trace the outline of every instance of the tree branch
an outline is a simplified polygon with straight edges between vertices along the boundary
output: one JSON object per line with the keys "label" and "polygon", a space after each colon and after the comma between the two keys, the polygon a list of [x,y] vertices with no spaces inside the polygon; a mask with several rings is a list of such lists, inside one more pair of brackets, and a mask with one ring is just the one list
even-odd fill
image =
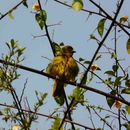
{"label": "tree branch", "polygon": [[67,84],[69,84],[76,87],[78,86],[79,87],[93,92],[104,96],[109,97],[122,102],[122,103],[126,104],[130,106],[130,102],[127,101],[111,94],[107,93],[91,87],[84,85],[79,84],[81,83],[70,82],[72,81],[66,81],[58,79],[57,78],[42,71],[28,67],[21,65],[17,64],[17,65],[10,62],[6,62],[6,61],[0,59],[0,63],[13,66],[17,67],[24,70],[39,74],[43,76],[47,76],[46,77],[59,80]]}
{"label": "tree branch", "polygon": [[[109,14],[107,14],[107,12],[106,12],[103,9],[100,11],[105,12],[105,15],[101,14],[101,13],[97,13],[98,12],[90,11],[90,10],[82,9],[82,11],[87,12],[92,14],[95,14],[104,17],[105,18],[113,21],[113,18]],[[126,25],[116,21],[115,22],[124,32],[127,33],[127,35],[130,35],[130,33],[126,30],[122,26],[126,27],[127,28],[130,29],[130,27]],[[69,5],[63,2],[59,1],[59,0],[54,0],[56,2],[65,6],[67,6],[71,8],[72,6]],[[99,5],[96,4],[96,5],[99,8],[99,7],[101,8]],[[105,15],[107,15],[105,16]]]}
{"label": "tree branch", "polygon": [[[52,40],[51,39],[48,31],[48,27],[45,21],[45,27],[46,35],[50,44],[53,54],[55,57],[55,52],[52,44]],[[42,11],[42,7],[40,1],[41,0],[38,0],[38,3],[40,7],[41,12]]]}
{"label": "tree branch", "polygon": [[[95,2],[92,0],[88,0],[92,3],[104,13],[107,17],[108,18],[111,20],[112,20],[112,22],[116,23],[129,37],[130,35],[130,33],[125,29],[121,26],[119,22],[116,22],[116,19],[114,19],[102,8]],[[115,18],[117,14],[118,15],[119,12],[121,8],[123,1],[119,2],[121,3],[118,8],[116,13],[115,14]]]}
{"label": "tree branch", "polygon": [[[71,101],[71,102],[67,108],[66,112],[65,113],[61,123],[58,129],[59,130],[60,130],[66,118],[67,114],[68,114],[73,103],[75,99],[73,98]],[[74,127],[73,129],[75,129]]]}
{"label": "tree branch", "polygon": [[[111,30],[113,27],[116,19],[118,15],[124,1],[125,0],[122,0],[118,8],[116,13],[115,14],[114,18],[109,28],[104,37],[100,43],[100,44],[95,52],[89,65],[85,73],[83,78],[82,79],[80,83],[82,84],[85,79],[86,78],[89,71],[91,67],[91,66],[93,63],[98,53],[106,39],[111,31]],[[93,0],[89,0],[91,1]]]}
{"label": "tree branch", "polygon": [[24,0],[23,0],[20,2],[11,9],[4,14],[1,14],[0,20],[3,19],[7,14],[8,16],[8,13],[14,10],[24,2]]}
{"label": "tree branch", "polygon": [[[48,114],[44,114],[36,112],[30,110],[22,109],[22,111],[35,114],[41,116],[46,117],[51,119],[55,119],[58,117],[47,115]],[[66,119],[63,121],[70,123],[72,123],[78,126],[82,127],[86,129],[95,130],[91,128],[76,122]],[[7,107],[15,109],[18,109],[16,107],[11,105],[3,104],[0,103],[0,106]]]}
{"label": "tree branch", "polygon": [[[45,21],[45,27],[46,35],[50,44],[52,51],[54,56],[56,56],[55,51],[53,45],[53,43],[50,37],[47,24],[46,23]],[[66,104],[67,108],[69,106],[68,103],[67,97],[65,91],[63,87],[64,93],[64,97]],[[41,12],[42,11],[42,7],[40,1],[41,0],[38,0],[38,3],[40,7]],[[68,113],[70,120],[72,120],[70,112],[68,112]],[[71,123],[72,127],[73,130],[75,130],[75,128],[73,124],[74,123]]]}

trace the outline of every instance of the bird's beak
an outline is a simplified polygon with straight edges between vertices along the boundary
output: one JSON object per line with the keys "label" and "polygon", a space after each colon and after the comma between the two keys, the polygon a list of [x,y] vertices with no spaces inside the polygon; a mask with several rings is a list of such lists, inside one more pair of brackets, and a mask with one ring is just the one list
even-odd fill
{"label": "bird's beak", "polygon": [[76,51],[72,51],[72,53],[76,53]]}

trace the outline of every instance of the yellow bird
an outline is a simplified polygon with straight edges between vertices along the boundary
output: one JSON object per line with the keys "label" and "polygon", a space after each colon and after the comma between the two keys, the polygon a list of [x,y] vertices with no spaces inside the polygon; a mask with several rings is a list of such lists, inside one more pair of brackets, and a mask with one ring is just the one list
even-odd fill
{"label": "yellow bird", "polygon": [[[49,64],[47,68],[47,72],[51,75],[52,75],[62,80],[71,81],[69,80],[74,81],[75,79],[75,78],[77,75],[79,71],[79,68],[74,58],[72,57],[75,52],[71,46],[67,45],[68,46],[65,46],[61,49],[59,54],[57,54],[59,55],[53,58],[51,63]],[[57,97],[63,96],[64,89],[63,88],[65,84],[61,81],[55,79],[54,82],[53,87],[52,96],[56,98]]]}

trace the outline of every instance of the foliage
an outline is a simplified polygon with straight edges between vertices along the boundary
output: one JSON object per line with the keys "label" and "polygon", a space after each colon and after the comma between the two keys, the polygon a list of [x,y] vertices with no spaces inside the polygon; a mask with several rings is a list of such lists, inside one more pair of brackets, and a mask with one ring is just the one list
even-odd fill
{"label": "foliage", "polygon": [[40,12],[36,13],[35,18],[41,29],[43,29],[44,25],[45,27],[46,18],[47,20],[47,15],[45,10],[41,10]]}
{"label": "foliage", "polygon": [[[62,119],[57,116],[57,117],[51,126],[52,127],[48,130],[58,130],[59,127],[62,120]],[[63,126],[62,128],[59,130],[63,130]]]}
{"label": "foliage", "polygon": [[[12,104],[0,104],[4,108],[0,110],[0,116],[2,120],[7,123],[15,124],[14,127],[18,125],[21,129],[28,130],[32,129],[32,125],[35,121],[36,124],[40,116],[38,115],[47,117],[49,121],[52,117],[54,121],[49,125],[50,130],[58,130],[61,124],[60,130],[67,129],[81,129],[77,127],[79,127],[87,129],[88,126],[93,127],[89,129],[95,129],[99,130],[106,129],[114,129],[114,127],[120,130],[124,128],[128,130],[130,129],[130,104],[129,100],[130,94],[130,82],[129,69],[130,65],[125,63],[129,60],[127,56],[122,61],[122,54],[119,50],[122,43],[125,47],[126,53],[130,54],[130,36],[129,31],[130,27],[129,16],[122,16],[117,19],[120,15],[120,11],[123,7],[122,5],[124,1],[121,0],[116,3],[116,8],[111,13],[111,10],[107,11],[104,8],[103,3],[99,4],[93,0],[85,1],[81,0],[77,0],[67,1],[63,2],[58,0],[53,0],[56,4],[67,6],[79,13],[73,11],[70,13],[74,13],[78,16],[83,14],[88,13],[87,22],[94,22],[90,20],[92,18],[96,19],[95,15],[100,17],[100,19],[94,21],[95,25],[95,30],[88,30],[89,34],[89,41],[92,42],[92,45],[88,46],[84,44],[83,48],[79,48],[79,52],[86,49],[85,53],[82,57],[78,52],[78,56],[74,59],[78,59],[77,63],[79,64],[80,70],[76,81],[62,81],[69,84],[75,86],[70,94],[66,93],[60,97],[54,97],[54,99],[58,105],[58,108],[53,109],[52,115],[43,114],[38,112],[43,108],[47,107],[49,101],[45,103],[48,93],[39,92],[37,88],[32,95],[36,95],[36,101],[32,102],[35,104],[30,103],[28,99],[29,97],[24,97],[26,86],[26,82],[21,90],[21,95],[18,94],[17,89],[15,89],[15,83],[21,79],[21,74],[18,69],[22,69],[28,71],[48,77],[51,77],[48,69],[49,65],[46,69],[46,72],[40,71],[35,69],[20,65],[23,60],[24,62],[25,47],[20,47],[19,42],[12,39],[5,44],[7,48],[5,52],[7,54],[1,54],[0,65],[0,93],[4,92],[6,96],[11,96]],[[53,53],[54,57],[60,54],[61,48],[67,43],[61,42],[56,42],[56,39],[52,37],[55,34],[50,35],[51,28],[58,29],[54,27],[61,24],[47,24],[51,21],[50,14],[51,13],[48,9],[50,5],[47,3],[51,2],[46,0],[47,4],[43,4],[42,1],[38,0],[36,4],[33,4],[32,10],[35,11],[30,13],[35,15],[35,20],[37,27],[39,26],[41,30],[45,34],[40,36],[46,37],[53,52],[48,52],[49,54]],[[7,14],[15,23],[17,18],[16,16],[14,21],[15,11],[17,12],[18,7],[22,5],[29,9],[30,5],[28,0],[23,0],[12,8],[7,13],[3,14],[0,13],[0,20],[3,19]],[[81,115],[91,121],[92,125],[88,123],[86,127],[82,123],[74,123],[79,120],[71,117],[78,111],[81,111]],[[98,94],[103,95],[105,99],[101,99],[107,104],[103,104],[103,106],[97,105],[101,103],[99,101],[92,98],[94,97],[91,92],[97,93],[96,98]],[[87,5],[91,4],[100,11],[95,12]],[[79,32],[80,22],[75,29],[76,33]],[[58,14],[53,11],[53,16],[57,19]],[[86,117],[83,110],[81,109],[85,109],[85,113],[87,111],[89,115]],[[71,19],[69,19],[69,27],[71,30]],[[94,52],[87,57],[88,52]],[[63,122],[69,122],[70,126],[67,125]],[[36,52],[32,52],[32,59]],[[97,120],[100,124],[99,126],[95,123]],[[94,99],[93,103],[91,103],[91,99]],[[92,47],[93,51],[88,50]],[[10,30],[11,34],[14,30]],[[90,99],[89,95],[93,96]],[[53,107],[50,103],[50,108]],[[71,35],[69,31],[67,34]],[[95,42],[98,45],[94,45]],[[77,17],[78,21],[80,19]],[[83,35],[78,35],[81,37]],[[127,37],[126,41],[124,39]],[[123,41],[125,45],[121,42]],[[20,31],[20,27],[18,30]],[[71,38],[75,38],[75,36]]]}
{"label": "foliage", "polygon": [[102,37],[104,30],[104,25],[106,21],[107,20],[103,18],[103,19],[100,20],[97,27],[98,32],[101,37]]}

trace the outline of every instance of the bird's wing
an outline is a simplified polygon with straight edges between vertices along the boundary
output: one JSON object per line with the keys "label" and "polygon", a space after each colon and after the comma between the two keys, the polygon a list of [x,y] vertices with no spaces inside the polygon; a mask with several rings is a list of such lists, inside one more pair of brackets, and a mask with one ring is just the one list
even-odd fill
{"label": "bird's wing", "polygon": [[56,56],[56,58],[55,56],[50,64],[49,63],[46,69],[47,73],[52,75],[55,76],[59,76],[59,77],[63,75],[66,63],[66,59],[62,56]]}

